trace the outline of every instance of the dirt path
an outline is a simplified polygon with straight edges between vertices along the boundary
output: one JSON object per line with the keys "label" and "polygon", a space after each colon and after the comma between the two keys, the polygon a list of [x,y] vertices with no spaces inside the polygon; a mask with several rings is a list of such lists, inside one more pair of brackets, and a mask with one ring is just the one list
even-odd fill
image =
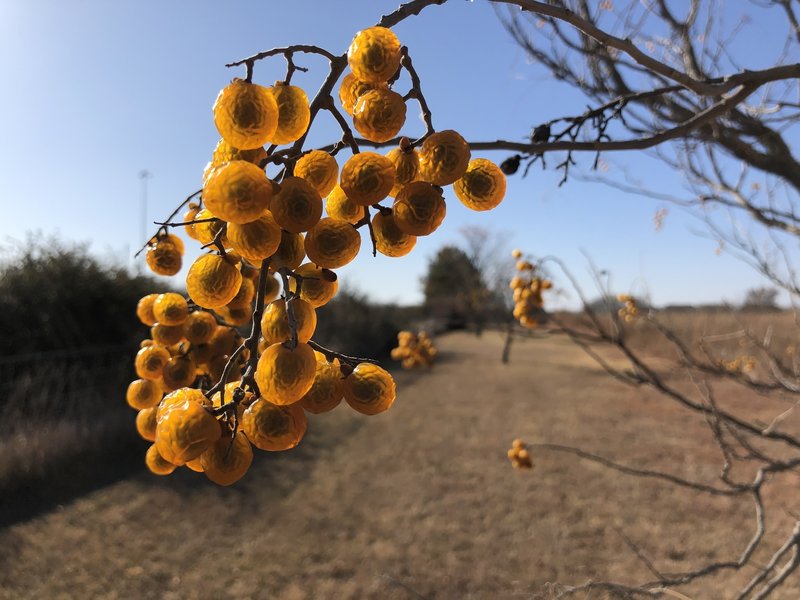
{"label": "dirt path", "polygon": [[[245,481],[230,489],[218,488],[187,470],[165,479],[142,474],[90,494],[49,514],[0,532],[0,598],[270,598],[283,599],[546,598],[546,582],[580,583],[590,579],[616,578],[631,583],[652,578],[614,529],[619,528],[651,557],[659,569],[668,572],[688,568],[710,558],[729,559],[738,556],[754,525],[748,504],[676,491],[660,483],[627,477],[567,455],[537,454],[533,473],[512,470],[504,454],[514,437],[576,445],[630,464],[667,468],[676,474],[709,480],[717,474],[718,458],[702,423],[689,416],[674,416],[659,398],[614,383],[565,340],[527,340],[514,346],[511,365],[499,364],[502,339],[488,332],[481,341],[462,333],[441,338],[442,361],[429,374],[398,373],[399,398],[391,412],[372,418],[357,416],[346,405],[311,420],[309,436],[295,452],[259,455]],[[714,588],[731,576],[683,591],[692,598],[727,598]],[[708,450],[708,464],[689,464],[685,457],[687,446]],[[800,598],[797,578],[774,598]]]}

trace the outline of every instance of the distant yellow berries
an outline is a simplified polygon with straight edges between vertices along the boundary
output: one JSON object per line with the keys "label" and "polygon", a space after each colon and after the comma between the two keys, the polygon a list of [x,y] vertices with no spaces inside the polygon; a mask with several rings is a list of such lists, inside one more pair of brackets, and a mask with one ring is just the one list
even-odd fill
{"label": "distant yellow berries", "polygon": [[516,439],[512,442],[512,446],[507,453],[508,457],[513,467],[517,469],[532,469],[533,465],[532,460],[524,442],[520,439]]}
{"label": "distant yellow berries", "polygon": [[543,291],[553,288],[551,281],[538,275],[536,265],[522,258],[522,252],[515,249],[512,253],[513,258],[518,259],[515,266],[518,274],[511,279],[509,286],[513,291],[513,298],[514,302],[513,315],[523,327],[533,329],[539,326],[545,316],[544,308]]}
{"label": "distant yellow berries", "polygon": [[403,369],[411,369],[421,367],[431,367],[438,352],[431,339],[425,331],[415,333],[408,331],[402,331],[398,333],[398,346],[391,351],[391,357],[395,360],[401,361]]}
{"label": "distant yellow berries", "polygon": [[756,368],[757,364],[756,360],[754,357],[747,355],[743,355],[730,360],[720,360],[716,363],[723,369],[730,374],[744,374],[752,372]]}
{"label": "distant yellow berries", "polygon": [[639,310],[635,298],[627,294],[619,294],[618,299],[623,305],[618,311],[618,316],[626,322],[633,322],[639,315]]}

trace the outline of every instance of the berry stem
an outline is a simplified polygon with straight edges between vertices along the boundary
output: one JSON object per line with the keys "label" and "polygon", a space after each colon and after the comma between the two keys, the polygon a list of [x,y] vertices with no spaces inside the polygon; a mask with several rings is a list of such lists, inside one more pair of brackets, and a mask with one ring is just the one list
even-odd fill
{"label": "berry stem", "polygon": [[[295,275],[288,267],[283,267],[278,271],[282,280],[288,325],[290,329],[290,339],[288,342],[288,348],[294,350],[298,344],[298,334],[297,332],[298,324],[292,300],[299,296],[302,282],[302,278]],[[295,277],[296,283],[296,288],[294,293],[289,291],[289,276]]]}
{"label": "berry stem", "polygon": [[[372,246],[372,253],[373,257],[377,257],[377,249],[376,240],[370,214],[369,207],[364,207],[364,217],[352,226],[357,229],[365,225],[367,226],[371,240]],[[384,207],[380,207],[379,210],[383,208]]]}
{"label": "berry stem", "polygon": [[401,51],[401,66],[407,70],[411,79],[412,88],[403,98],[405,102],[410,99],[416,99],[421,109],[421,116],[425,125],[426,129],[425,133],[419,138],[410,144],[410,148],[414,148],[423,143],[425,139],[435,132],[432,122],[432,113],[422,92],[420,78],[414,67],[406,46],[402,46]]}
{"label": "berry stem", "polygon": [[252,318],[252,324],[250,334],[243,344],[249,352],[246,367],[242,379],[242,385],[248,385],[257,395],[261,395],[254,378],[258,360],[258,345],[261,334],[261,322],[263,316],[270,260],[270,258],[262,260],[259,270],[259,278],[256,297],[256,303]]}
{"label": "berry stem", "polygon": [[[165,220],[165,221],[169,222],[175,217],[182,208],[191,202],[194,198],[198,196],[202,193],[202,189],[196,191],[185,198],[173,211]],[[157,236],[158,232],[156,234],[147,240],[141,248],[135,253],[134,258],[138,257],[148,246],[153,238]],[[163,225],[159,229],[165,226]]]}
{"label": "berry stem", "polygon": [[349,356],[335,351],[322,346],[313,340],[309,340],[308,344],[313,349],[323,354],[329,362],[336,358],[341,362],[353,366],[363,362],[379,365],[379,361],[374,359]]}
{"label": "berry stem", "polygon": [[342,144],[350,147],[354,155],[360,153],[360,149],[357,143],[351,128],[342,114],[336,107],[332,97],[327,95],[322,104],[322,108],[323,108],[330,112],[340,126],[343,133],[341,141]]}

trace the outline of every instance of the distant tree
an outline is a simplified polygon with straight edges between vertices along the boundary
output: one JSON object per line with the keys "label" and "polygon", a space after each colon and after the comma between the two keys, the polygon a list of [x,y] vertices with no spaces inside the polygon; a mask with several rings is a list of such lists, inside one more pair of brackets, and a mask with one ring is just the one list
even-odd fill
{"label": "distant tree", "polygon": [[778,308],[777,303],[778,289],[771,287],[759,287],[749,289],[746,294],[742,307],[744,309],[761,309],[774,310]]}
{"label": "distant tree", "polygon": [[449,245],[442,248],[430,262],[427,273],[422,280],[426,307],[433,316],[447,320],[450,326],[462,325],[468,323],[479,324],[483,321],[482,308],[489,294],[489,290],[478,268],[463,249]]}

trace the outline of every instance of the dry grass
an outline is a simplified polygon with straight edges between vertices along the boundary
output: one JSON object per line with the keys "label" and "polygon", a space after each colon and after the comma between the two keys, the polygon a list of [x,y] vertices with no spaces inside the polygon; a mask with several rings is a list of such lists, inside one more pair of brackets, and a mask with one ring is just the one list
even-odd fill
{"label": "dry grass", "polygon": [[[354,415],[346,406],[312,419],[310,435],[295,452],[272,455],[261,453],[246,480],[231,489],[219,489],[186,470],[164,480],[142,473],[77,500],[58,510],[0,532],[0,598],[139,598],[414,599],[547,598],[548,582],[575,584],[591,579],[614,579],[634,584],[652,577],[615,531],[623,531],[665,572],[737,556],[751,534],[754,518],[748,502],[703,496],[649,480],[628,477],[567,455],[538,454],[533,473],[511,470],[504,453],[513,438],[576,445],[628,464],[661,469],[698,480],[713,481],[719,467],[719,453],[702,420],[679,410],[655,393],[625,387],[610,379],[564,338],[516,341],[509,366],[500,364],[501,335],[487,333],[482,340],[456,333],[436,340],[443,358],[430,373],[398,373],[399,399],[390,412],[370,419]],[[800,478],[794,477],[784,487],[768,486],[765,491],[772,515],[766,545],[774,549],[785,534]],[[721,576],[681,590],[692,599],[726,599],[752,572]],[[800,596],[797,575],[773,597],[791,600]],[[764,562],[767,550],[757,554],[756,562]]]}

